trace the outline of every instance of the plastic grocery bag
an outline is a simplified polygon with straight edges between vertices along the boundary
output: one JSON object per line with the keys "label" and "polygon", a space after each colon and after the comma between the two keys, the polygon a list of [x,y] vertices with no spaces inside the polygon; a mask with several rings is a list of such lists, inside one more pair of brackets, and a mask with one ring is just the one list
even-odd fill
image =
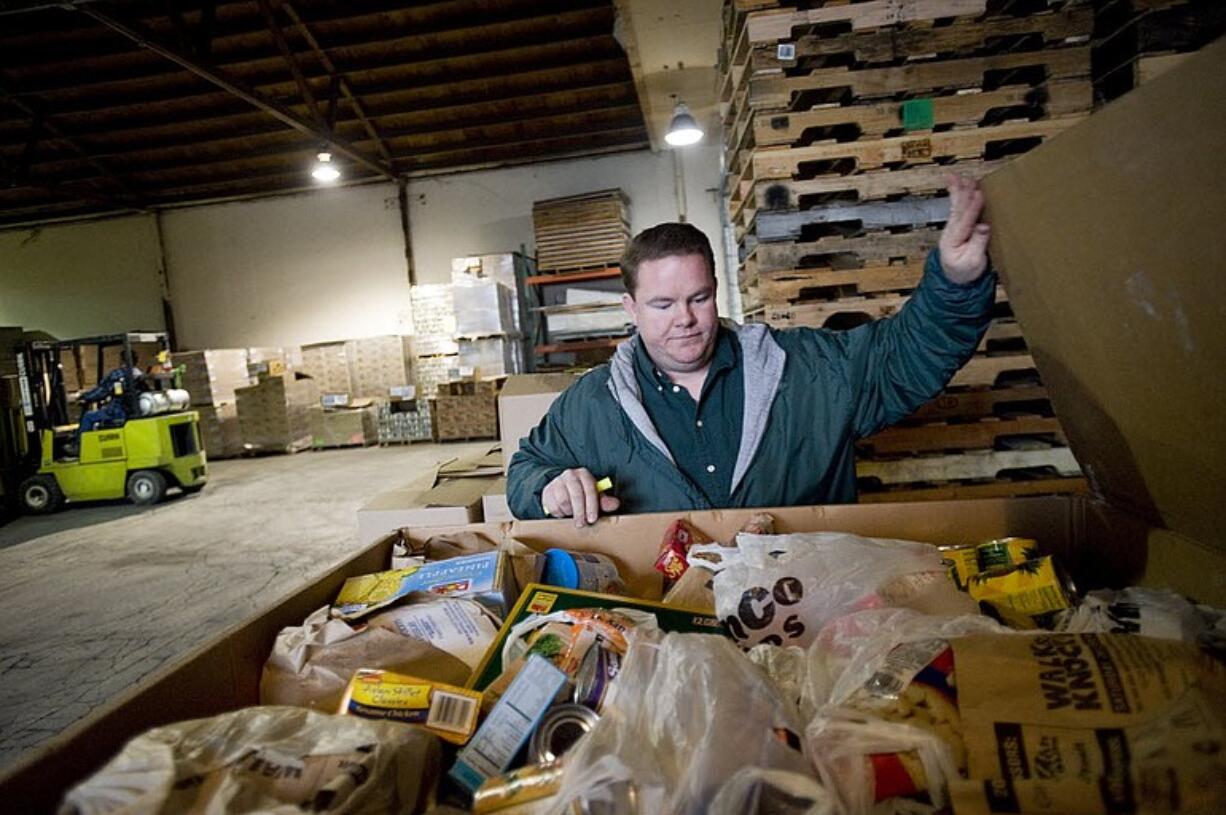
{"label": "plastic grocery bag", "polygon": [[333,815],[384,815],[416,812],[431,794],[439,763],[438,739],[422,730],[393,722],[329,715],[301,708],[267,706],[247,708],[205,719],[185,721],[153,729],[129,741],[122,751],[99,771],[66,795],[59,815],[238,815],[245,812],[278,815],[311,812]]}
{"label": "plastic grocery bag", "polygon": [[879,801],[926,795],[935,807],[944,806],[948,788],[967,764],[958,709],[950,639],[977,633],[1016,635],[987,616],[928,616],[909,609],[881,608],[855,612],[832,620],[819,632],[808,652],[808,671],[800,709],[813,716],[806,730],[806,742],[820,775],[849,815],[867,815]]}
{"label": "plastic grocery bag", "polygon": [[1054,630],[1071,633],[1133,633],[1145,636],[1195,643],[1210,632],[1216,617],[1221,615],[1205,607],[1197,607],[1181,595],[1169,590],[1138,587],[1130,587],[1118,591],[1102,590],[1089,592],[1079,606],[1066,610],[1056,621]]}
{"label": "plastic grocery bag", "polygon": [[707,812],[727,781],[741,768],[762,768],[812,777],[812,771],[798,744],[801,722],[795,706],[730,641],[718,635],[674,634],[635,637],[603,708],[601,720],[568,754],[562,785],[548,812],[557,815],[570,811],[572,803],[583,801],[591,811],[689,815]]}
{"label": "plastic grocery bag", "polygon": [[784,771],[748,767],[737,771],[719,790],[706,815],[745,815],[750,812],[764,815],[839,815],[835,798],[812,777]]}
{"label": "plastic grocery bag", "polygon": [[355,626],[343,621],[329,618],[329,606],[324,606],[310,615],[301,626],[287,627],[279,633],[261,675],[260,700],[261,704],[302,706],[331,713],[336,711],[349,681],[359,668],[383,669],[454,685],[464,685],[471,672],[469,666],[458,658],[436,647],[426,640],[404,635],[385,627],[361,624]]}
{"label": "plastic grocery bag", "polygon": [[[866,538],[844,533],[811,533],[773,536],[742,534],[737,537],[737,553],[723,552],[723,567],[714,580],[716,610],[738,645],[746,649],[761,643],[808,647],[821,626],[837,616],[859,609],[880,607],[891,604],[879,591],[899,578],[923,573],[944,572],[939,551],[932,545],[904,541]],[[951,602],[962,602],[950,580],[945,591]]]}

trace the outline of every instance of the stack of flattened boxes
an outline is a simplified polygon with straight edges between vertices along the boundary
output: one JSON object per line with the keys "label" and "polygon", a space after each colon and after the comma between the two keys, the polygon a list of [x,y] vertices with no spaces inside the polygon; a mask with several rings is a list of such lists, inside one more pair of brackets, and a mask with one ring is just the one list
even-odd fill
{"label": "stack of flattened boxes", "polygon": [[[981,0],[935,0],[918,5],[883,1],[761,9],[764,0],[736,0],[726,6],[721,105],[725,120],[726,202],[739,245],[743,305],[747,316],[780,328],[803,327],[843,330],[899,312],[920,280],[928,252],[934,248],[949,210],[944,177],[951,171],[977,179],[1081,120],[1091,110],[1090,41],[1095,12],[1088,2],[1075,0],[1027,5]],[[857,468],[864,500],[972,497],[1078,490],[1084,483],[1002,288],[998,288],[993,323],[974,358],[957,374],[946,393],[899,426],[860,442]]]}
{"label": "stack of flattened boxes", "polygon": [[255,385],[237,389],[237,405],[242,438],[244,448],[256,452],[293,452],[310,447],[313,442],[310,418],[311,408],[319,405],[319,391],[313,379],[290,372],[282,375],[263,376]]}
{"label": "stack of flattened boxes", "polygon": [[198,414],[202,442],[208,457],[215,459],[228,458],[239,454],[243,450],[237,410],[236,391],[251,384],[247,371],[248,362],[246,349],[211,349],[199,351],[177,352],[171,355],[172,366],[183,368],[183,387],[190,393],[192,407]]}

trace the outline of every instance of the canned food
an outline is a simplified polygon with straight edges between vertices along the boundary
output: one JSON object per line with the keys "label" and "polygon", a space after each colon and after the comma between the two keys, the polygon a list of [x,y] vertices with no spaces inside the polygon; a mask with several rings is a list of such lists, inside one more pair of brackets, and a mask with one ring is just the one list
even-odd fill
{"label": "canned food", "polygon": [[943,562],[949,570],[951,576],[955,581],[959,588],[965,588],[970,578],[979,572],[977,549],[974,545],[960,545],[958,546],[943,546],[939,547]]}
{"label": "canned food", "polygon": [[984,611],[1012,627],[1022,629],[1050,628],[1057,614],[1073,605],[1077,597],[1075,585],[1050,555],[1009,566],[1001,567],[975,575],[968,584],[968,591]]}
{"label": "canned food", "polygon": [[529,750],[529,760],[535,763],[543,764],[555,761],[563,755],[584,735],[592,729],[599,717],[594,711],[582,705],[569,703],[556,706],[547,712],[532,737]]}
{"label": "canned food", "polygon": [[1040,558],[1037,541],[1032,539],[1016,537],[1006,537],[980,544],[976,549],[978,562],[978,571],[983,571],[1004,566],[1017,565],[1029,560]]}
{"label": "canned food", "polygon": [[499,812],[553,795],[560,788],[563,772],[562,764],[556,763],[529,765],[486,780],[474,793],[472,807],[474,815]]}
{"label": "canned food", "polygon": [[612,681],[620,671],[621,657],[618,653],[599,644],[594,644],[587,652],[576,675],[573,702],[599,712]]}

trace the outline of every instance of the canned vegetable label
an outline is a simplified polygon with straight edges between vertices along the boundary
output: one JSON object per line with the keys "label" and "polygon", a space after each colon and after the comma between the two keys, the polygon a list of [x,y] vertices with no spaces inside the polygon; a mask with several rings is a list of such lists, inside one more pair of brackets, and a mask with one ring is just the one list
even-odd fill
{"label": "canned vegetable label", "polygon": [[996,567],[1016,565],[1040,557],[1037,541],[1032,539],[1015,537],[1006,537],[981,544],[977,547],[978,565],[978,571],[985,571]]}
{"label": "canned vegetable label", "polygon": [[1051,556],[1045,556],[1012,566],[999,568],[973,576],[967,590],[986,612],[1012,627],[1022,629],[1048,628],[1056,614],[1072,605],[1075,591],[1071,583],[1058,568]]}

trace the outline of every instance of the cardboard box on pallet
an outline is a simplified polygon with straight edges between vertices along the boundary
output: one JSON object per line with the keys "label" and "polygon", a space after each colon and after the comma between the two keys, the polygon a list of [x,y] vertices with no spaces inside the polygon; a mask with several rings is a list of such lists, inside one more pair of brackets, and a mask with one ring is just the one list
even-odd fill
{"label": "cardboard box on pallet", "polygon": [[[1226,605],[1226,508],[1216,491],[1226,478],[1226,414],[1220,411],[1220,372],[1226,365],[1225,291],[1217,284],[1215,259],[1226,256],[1226,233],[1220,231],[1226,175],[1216,142],[1226,123],[1226,109],[1203,100],[1226,97],[1226,41],[1207,49],[993,176],[987,185],[994,235],[992,249],[1061,417],[1097,494],[870,505],[795,507],[771,510],[779,533],[828,530],[939,543],[972,543],[1010,535],[1032,537],[1063,560],[1081,589],[1132,583],[1172,588],[1211,604]],[[0,777],[0,799],[16,812],[52,812],[62,792],[113,756],[127,739],[152,726],[214,714],[257,703],[260,672],[278,631],[332,600],[346,578],[388,568],[393,538],[387,537],[257,616],[156,672],[150,679],[75,725]],[[566,520],[464,526],[497,542],[510,537],[540,551],[554,547],[605,554],[616,562],[632,595],[652,599],[661,594],[661,576],[653,567],[665,529],[680,516],[716,540],[728,540],[758,509],[613,516],[582,530]],[[409,528],[403,534],[418,543],[456,528]]]}
{"label": "cardboard box on pallet", "polygon": [[192,408],[197,412],[202,443],[209,459],[221,459],[234,457],[243,452],[242,436],[240,428],[236,403],[231,402],[217,405],[199,405]]}
{"label": "cardboard box on pallet", "polygon": [[347,350],[347,343],[340,341],[303,345],[302,350],[302,371],[315,379],[321,393],[353,393],[353,388]]}
{"label": "cardboard box on pallet", "polygon": [[352,394],[358,398],[385,399],[390,395],[391,389],[414,383],[412,337],[396,335],[384,335],[347,341],[345,345],[349,368]]}
{"label": "cardboard box on pallet", "polygon": [[313,446],[319,448],[329,448],[370,445],[377,440],[377,426],[376,407],[370,399],[344,408],[326,409],[319,406],[310,407],[310,418]]}
{"label": "cardboard box on pallet", "polygon": [[237,389],[237,404],[243,447],[261,451],[286,451],[311,446],[310,408],[319,404],[318,388],[309,377],[287,374],[283,376],[270,376],[249,387]]}
{"label": "cardboard box on pallet", "polygon": [[435,437],[439,441],[470,439],[495,439],[498,435],[497,395],[501,382],[496,380],[465,380],[452,382],[439,386],[438,394],[432,401],[432,409]]}
{"label": "cardboard box on pallet", "polygon": [[248,361],[246,348],[232,349],[209,349],[197,351],[176,352],[171,355],[171,365],[183,367],[183,387],[191,394],[192,405],[217,405],[236,402],[235,389],[249,386],[251,382],[247,367]]}
{"label": "cardboard box on pallet", "polygon": [[458,341],[459,350],[456,367],[473,369],[480,378],[506,376],[520,373],[524,370],[523,347],[520,337],[506,337],[499,336],[474,339],[462,339]]}

